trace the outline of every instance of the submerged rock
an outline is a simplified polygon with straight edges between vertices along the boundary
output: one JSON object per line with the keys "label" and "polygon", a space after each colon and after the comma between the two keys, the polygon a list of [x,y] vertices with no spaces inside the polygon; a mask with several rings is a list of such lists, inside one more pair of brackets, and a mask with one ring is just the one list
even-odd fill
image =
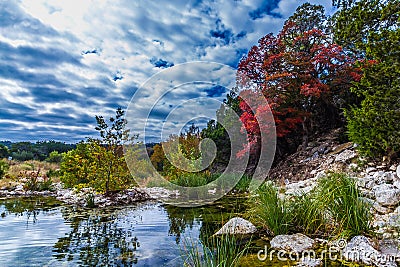
{"label": "submerged rock", "polygon": [[289,235],[279,235],[274,237],[270,242],[272,248],[275,249],[283,250],[287,252],[302,253],[302,252],[313,248],[315,241],[305,235],[300,233],[295,233],[297,234]]}
{"label": "submerged rock", "polygon": [[368,239],[364,236],[354,236],[350,241],[343,250],[343,255],[346,260],[359,263],[381,267],[395,267],[398,265],[393,261],[387,255],[383,254],[377,250],[373,247]]}
{"label": "submerged rock", "polygon": [[251,234],[257,232],[257,228],[250,222],[242,218],[238,217],[233,217],[235,218],[230,219],[220,230],[215,233],[215,235],[230,234]]}

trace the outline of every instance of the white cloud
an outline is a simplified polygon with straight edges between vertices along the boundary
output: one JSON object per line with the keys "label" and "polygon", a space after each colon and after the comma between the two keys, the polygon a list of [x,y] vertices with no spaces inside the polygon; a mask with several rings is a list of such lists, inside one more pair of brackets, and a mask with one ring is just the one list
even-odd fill
{"label": "white cloud", "polygon": [[[6,63],[10,71],[4,70],[0,72],[2,94],[8,94],[2,101],[3,109],[11,110],[17,102],[26,107],[46,112],[32,115],[37,121],[31,121],[30,117],[21,117],[21,122],[39,126],[47,125],[45,113],[52,112],[54,102],[61,107],[68,106],[71,117],[79,118],[79,115],[92,116],[96,114],[112,115],[113,109],[120,105],[127,105],[134,91],[150,77],[161,70],[150,63],[151,59],[162,60],[175,65],[196,60],[206,60],[234,66],[244,52],[257,42],[259,38],[270,32],[276,33],[281,27],[285,18],[290,15],[302,1],[288,0],[281,0],[274,12],[281,14],[283,18],[265,14],[253,21],[249,14],[267,2],[261,0],[223,1],[148,1],[112,0],[94,1],[70,0],[66,1],[50,0],[20,0],[19,2],[9,1],[0,3],[0,7],[4,12],[0,19],[7,23],[0,23],[0,46],[0,51],[7,48],[10,56]],[[142,107],[148,107],[154,99],[145,98],[138,102],[138,111]],[[66,128],[74,129],[77,122],[66,120]],[[330,7],[330,1],[323,0],[324,5]],[[211,37],[211,31],[218,31],[215,36]],[[118,74],[121,79],[112,80]],[[152,95],[159,95],[155,90]]]}

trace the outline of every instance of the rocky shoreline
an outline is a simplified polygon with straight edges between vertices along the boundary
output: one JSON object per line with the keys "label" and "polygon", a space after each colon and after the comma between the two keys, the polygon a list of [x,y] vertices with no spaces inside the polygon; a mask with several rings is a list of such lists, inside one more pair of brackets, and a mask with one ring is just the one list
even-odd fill
{"label": "rocky shoreline", "polygon": [[128,189],[118,192],[114,192],[106,194],[102,194],[96,193],[92,188],[84,188],[80,190],[70,189],[69,188],[65,189],[61,183],[54,183],[52,186],[52,190],[42,191],[25,191],[22,183],[11,190],[7,189],[0,189],[0,198],[31,197],[39,196],[46,197],[53,197],[62,202],[68,205],[73,205],[83,207],[100,207],[98,208],[113,206],[118,206],[134,204],[135,202],[151,200],[161,200],[175,197],[179,193],[162,188],[134,188]]}

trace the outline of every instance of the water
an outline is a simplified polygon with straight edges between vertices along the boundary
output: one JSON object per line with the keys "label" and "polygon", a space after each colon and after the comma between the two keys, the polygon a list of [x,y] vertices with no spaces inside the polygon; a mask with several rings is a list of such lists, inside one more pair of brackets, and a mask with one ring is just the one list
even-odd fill
{"label": "water", "polygon": [[139,203],[134,206],[106,209],[79,209],[63,205],[51,199],[36,198],[16,199],[0,200],[0,266],[129,266],[183,266],[184,245],[195,241],[220,227],[220,222],[234,216],[233,210],[244,210],[239,201],[226,200],[205,208],[186,209],[163,205],[153,202]]}
{"label": "water", "polygon": [[[204,240],[214,233],[229,219],[240,214],[248,208],[246,198],[226,197],[212,205],[194,208],[182,208],[160,204],[155,202],[143,202],[132,206],[104,209],[86,209],[67,206],[50,198],[33,198],[0,200],[0,267],[43,266],[183,266],[183,261],[188,252],[186,247]],[[250,253],[242,258],[240,266],[293,266],[296,262],[274,260],[261,261],[257,259],[257,252],[269,244],[266,240],[254,238],[250,247]],[[325,262],[324,266],[342,266],[341,262]]]}

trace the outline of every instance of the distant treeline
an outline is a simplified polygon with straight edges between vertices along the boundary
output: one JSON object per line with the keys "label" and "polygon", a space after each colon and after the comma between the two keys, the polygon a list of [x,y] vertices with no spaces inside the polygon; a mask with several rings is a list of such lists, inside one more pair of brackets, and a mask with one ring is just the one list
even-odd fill
{"label": "distant treeline", "polygon": [[39,141],[35,143],[27,142],[20,142],[0,141],[0,158],[6,158],[11,157],[16,160],[22,161],[31,160],[44,160],[49,158],[51,152],[56,152],[61,153],[69,151],[76,148],[76,144],[67,144],[62,142],[54,141]]}

